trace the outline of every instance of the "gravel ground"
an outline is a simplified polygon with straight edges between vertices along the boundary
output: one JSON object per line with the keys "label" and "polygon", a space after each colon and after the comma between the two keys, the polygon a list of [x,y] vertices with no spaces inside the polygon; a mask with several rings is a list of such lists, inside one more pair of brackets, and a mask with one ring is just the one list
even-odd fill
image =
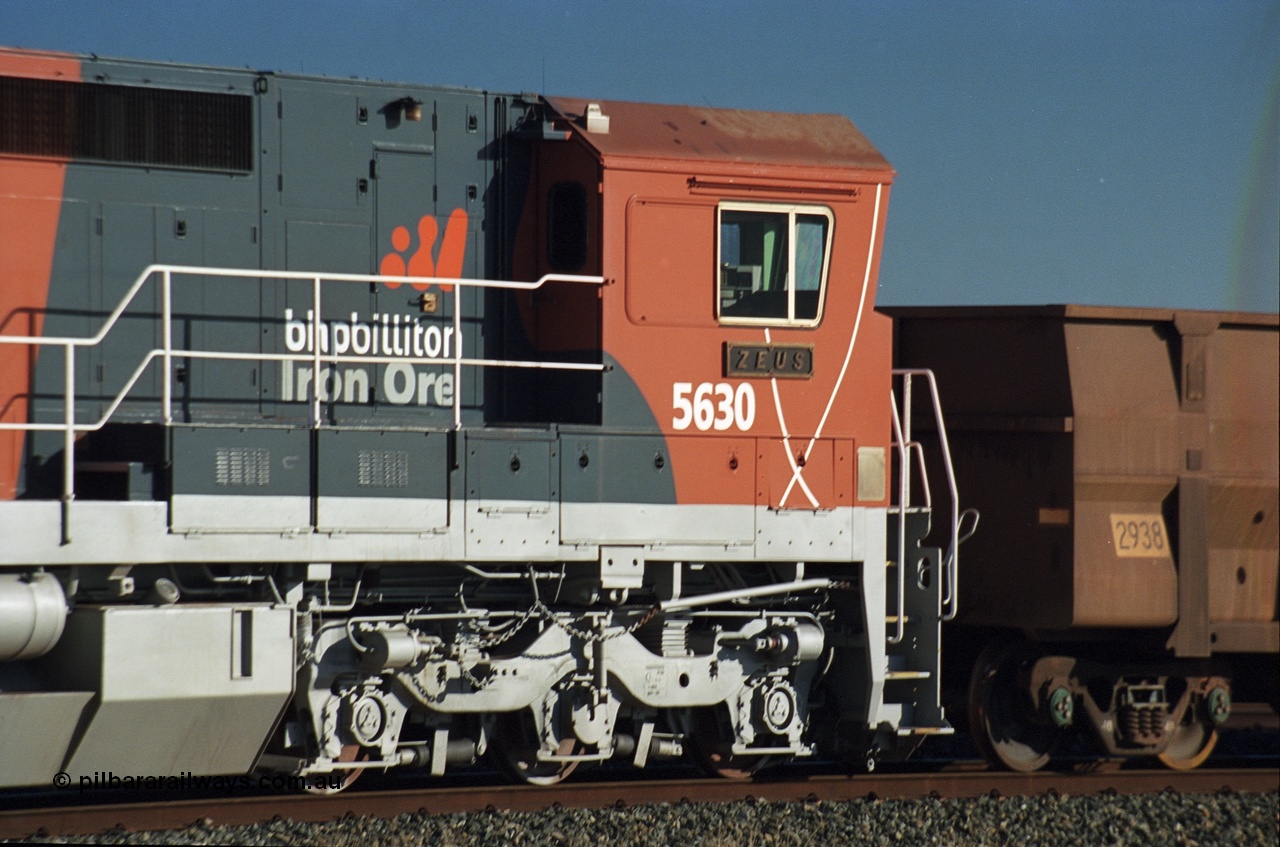
{"label": "gravel ground", "polygon": [[1280,844],[1280,794],[1206,796],[1163,794],[1142,796],[1044,797],[965,800],[875,801],[658,806],[597,810],[554,810],[536,813],[493,813],[440,816],[407,815],[387,820],[362,818],[317,825],[280,821],[249,827],[195,826],[184,830],[150,833],[111,833],[91,838],[35,839],[33,843],[303,845],[343,847],[385,847],[491,845],[579,847],[674,845],[681,847],[838,847],[845,845],[953,845],[971,847],[991,845],[1101,847],[1124,845],[1265,847]]}

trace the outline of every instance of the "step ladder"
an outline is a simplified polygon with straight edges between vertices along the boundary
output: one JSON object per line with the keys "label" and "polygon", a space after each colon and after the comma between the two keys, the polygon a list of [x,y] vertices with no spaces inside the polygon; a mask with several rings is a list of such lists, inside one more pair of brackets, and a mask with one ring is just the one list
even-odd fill
{"label": "step ladder", "polygon": [[[907,514],[907,551],[904,579],[898,580],[899,562],[894,559],[887,560],[886,599],[886,659],[884,703],[901,707],[901,715],[896,734],[900,737],[951,734],[953,729],[945,717],[940,700],[941,657],[940,653],[941,595],[938,571],[943,562],[940,549],[921,547],[919,542],[928,531],[929,514],[925,511]],[[890,514],[890,538],[896,537],[898,515]]]}
{"label": "step ladder", "polygon": [[[958,547],[976,527],[977,512],[961,512],[947,437],[934,375],[928,370],[895,370],[892,410],[896,472],[895,499],[888,511],[885,632],[886,640],[884,703],[901,709],[896,733],[900,736],[923,736],[953,733],[941,707],[941,622],[953,619],[958,609]],[[948,488],[950,510],[944,527],[949,538],[947,550],[923,545],[932,527],[934,512],[924,445],[912,437],[916,381],[926,383],[928,404],[933,427],[931,435]],[[973,519],[967,534],[962,535],[961,524],[970,514]],[[918,484],[922,502],[912,499],[913,482]]]}

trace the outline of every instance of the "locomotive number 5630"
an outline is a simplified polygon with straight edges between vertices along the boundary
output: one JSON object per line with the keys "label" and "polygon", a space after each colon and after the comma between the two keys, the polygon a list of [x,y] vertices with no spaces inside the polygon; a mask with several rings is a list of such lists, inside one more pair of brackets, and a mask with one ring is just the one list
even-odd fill
{"label": "locomotive number 5630", "polygon": [[678,382],[673,384],[673,429],[680,431],[689,428],[691,424],[701,431],[711,430],[724,431],[735,427],[740,430],[748,430],[753,426],[756,410],[756,401],[753,388],[749,383],[740,383],[735,387],[729,383],[702,382],[695,387],[691,382]]}

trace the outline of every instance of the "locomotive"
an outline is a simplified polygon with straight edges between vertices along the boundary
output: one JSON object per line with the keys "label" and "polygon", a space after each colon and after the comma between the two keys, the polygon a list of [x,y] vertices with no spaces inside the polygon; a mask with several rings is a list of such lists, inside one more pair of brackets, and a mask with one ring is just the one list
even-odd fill
{"label": "locomotive", "polygon": [[[48,784],[58,774],[290,774],[335,791],[370,769],[402,768],[439,776],[486,758],[526,783],[555,784],[581,766],[693,759],[715,774],[742,778],[773,762],[831,758],[871,766],[954,730],[943,707],[959,673],[969,727],[992,762],[1022,770],[1042,766],[1060,736],[1090,731],[1107,751],[1193,767],[1208,753],[1240,679],[1274,669],[1277,573],[1275,316],[1049,311],[1061,344],[1026,345],[1027,327],[993,331],[979,314],[885,314],[873,308],[893,168],[846,118],[537,96],[0,49],[0,746],[0,787]],[[1073,334],[1131,325],[1164,375],[1144,389],[1127,438],[1161,415],[1161,450],[1107,464],[1079,446],[1108,437],[1110,413],[1087,414],[1092,376],[1079,377]],[[978,437],[952,453],[940,390]],[[1017,404],[1031,376],[1059,392],[1028,412]],[[1031,589],[1051,577],[1075,588],[1044,598]],[[960,543],[972,535],[977,568],[960,568]],[[1161,406],[1166,381],[1184,393],[1182,409]],[[1124,599],[1151,586],[1150,604]]]}

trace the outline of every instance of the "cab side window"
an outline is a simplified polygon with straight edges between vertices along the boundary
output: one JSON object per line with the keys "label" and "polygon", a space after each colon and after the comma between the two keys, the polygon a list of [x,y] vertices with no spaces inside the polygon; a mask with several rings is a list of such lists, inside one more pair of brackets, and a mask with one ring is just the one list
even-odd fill
{"label": "cab side window", "polygon": [[553,271],[564,273],[579,272],[586,260],[588,244],[588,214],[586,189],[581,183],[570,181],[559,181],[548,190],[546,226],[547,242],[546,248],[548,264]]}
{"label": "cab side window", "polygon": [[820,322],[828,271],[833,215],[826,207],[770,204],[723,203],[718,208],[718,266],[719,270],[718,317],[722,324],[814,326]]}

